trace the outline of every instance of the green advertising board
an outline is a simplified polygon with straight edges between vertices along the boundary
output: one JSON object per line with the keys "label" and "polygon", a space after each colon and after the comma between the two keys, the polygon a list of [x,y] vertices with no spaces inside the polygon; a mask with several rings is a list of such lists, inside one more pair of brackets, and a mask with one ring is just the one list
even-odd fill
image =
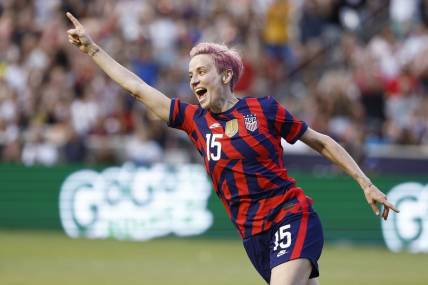
{"label": "green advertising board", "polygon": [[[27,167],[19,165],[0,165],[0,229],[51,229],[64,231],[71,237],[106,238],[142,240],[165,236],[183,236],[237,238],[238,234],[230,222],[222,205],[212,190],[211,185],[201,165],[182,165],[175,167],[160,164],[149,167],[138,167],[125,163],[123,166],[91,168],[83,166]],[[396,188],[390,196],[402,209],[400,215],[392,215],[388,223],[382,222],[370,209],[359,186],[350,178],[341,174],[330,174],[318,175],[307,173],[291,172],[291,176],[297,180],[297,185],[303,188],[308,195],[314,199],[314,207],[320,215],[327,241],[370,243],[383,244],[387,238],[387,245],[393,250],[409,249],[416,252],[428,250],[428,176],[371,176],[374,183],[383,191],[387,193]]]}

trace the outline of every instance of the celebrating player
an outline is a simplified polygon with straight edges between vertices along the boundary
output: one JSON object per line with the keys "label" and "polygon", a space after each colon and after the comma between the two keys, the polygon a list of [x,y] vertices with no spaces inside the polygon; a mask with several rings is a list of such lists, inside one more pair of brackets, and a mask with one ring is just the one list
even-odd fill
{"label": "celebrating player", "polygon": [[248,255],[256,269],[269,284],[318,284],[318,262],[323,246],[323,236],[321,224],[317,215],[312,208],[312,202],[287,174],[283,161],[281,138],[292,144],[300,140],[317,151],[337,165],[358,182],[375,214],[379,215],[378,203],[383,205],[382,217],[386,220],[390,209],[398,211],[378,188],[374,186],[346,151],[332,139],[309,128],[305,122],[299,120],[290,113],[272,97],[238,99],[232,92],[243,70],[243,65],[239,54],[223,45],[211,43],[199,43],[190,52],[189,75],[191,89],[199,102],[200,106],[188,104],[176,99],[171,99],[149,85],[114,60],[89,37],[84,28],[74,16],[67,12],[67,15],[75,27],[67,31],[69,41],[91,57],[96,64],[110,77],[172,127],[185,131],[203,158],[206,169],[212,180],[216,193],[224,205],[229,216],[241,236]]}

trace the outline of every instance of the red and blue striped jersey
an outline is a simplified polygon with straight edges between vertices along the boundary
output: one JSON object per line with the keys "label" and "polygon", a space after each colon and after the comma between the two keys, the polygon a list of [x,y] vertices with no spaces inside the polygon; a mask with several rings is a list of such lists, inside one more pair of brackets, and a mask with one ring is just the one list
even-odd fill
{"label": "red and blue striped jersey", "polygon": [[306,123],[296,118],[272,97],[248,98],[240,99],[230,110],[220,113],[213,113],[198,106],[182,102],[178,99],[172,99],[168,125],[185,131],[203,158],[207,173],[211,177],[215,192],[223,203],[230,218],[243,238],[254,235],[269,229],[271,225],[282,220],[290,212],[295,213],[303,210],[306,206],[309,198],[304,195],[302,189],[295,186],[295,180],[287,175],[287,171],[284,166],[281,136],[289,143],[293,144],[301,137],[308,127]]}

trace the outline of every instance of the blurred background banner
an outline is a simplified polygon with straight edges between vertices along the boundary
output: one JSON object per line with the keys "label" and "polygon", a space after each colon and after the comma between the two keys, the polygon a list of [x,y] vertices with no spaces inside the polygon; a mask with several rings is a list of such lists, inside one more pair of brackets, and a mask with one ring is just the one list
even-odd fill
{"label": "blurred background banner", "polygon": [[406,182],[395,186],[388,194],[388,199],[400,208],[403,213],[402,215],[394,215],[393,218],[381,224],[385,240],[388,248],[395,252],[403,250],[407,250],[414,253],[428,252],[428,184],[423,184],[415,182]]}
{"label": "blurred background banner", "polygon": [[[25,229],[51,229],[61,231],[72,237],[130,240],[146,240],[159,237],[170,236],[186,237],[194,236],[211,238],[238,239],[238,234],[227,217],[226,212],[213,191],[210,183],[202,166],[191,164],[176,166],[157,164],[150,166],[138,167],[129,162],[121,166],[97,167],[91,168],[71,165],[51,167],[36,166],[0,165],[0,228]],[[364,201],[364,197],[358,185],[350,178],[334,172],[313,172],[295,171],[290,174],[297,179],[298,183],[315,202],[314,206],[322,218],[326,240],[331,242],[387,245],[393,251],[408,250],[414,252],[427,252],[428,219],[427,202],[428,177],[424,175],[405,175],[378,174],[371,177],[378,187],[388,193],[390,200],[402,209],[399,215],[392,214],[391,219],[386,223],[374,218],[372,211]]]}
{"label": "blurred background banner", "polygon": [[202,234],[211,226],[213,217],[208,208],[208,199],[211,194],[211,185],[203,167],[199,165],[184,165],[174,168],[159,164],[148,167],[136,167],[130,164],[126,164],[121,167],[110,167],[103,170],[99,173],[92,170],[80,170],[69,175],[61,185],[59,205],[61,223],[66,233],[71,237],[108,238],[136,240],[144,240],[174,234],[178,236],[189,236]]}
{"label": "blurred background banner", "polygon": [[182,165],[178,167],[169,167],[159,164],[148,167],[136,167],[130,163],[119,167],[108,167],[101,170],[66,166],[49,168],[43,167],[1,166],[2,178],[0,184],[0,214],[0,227],[20,229],[63,229],[69,237],[106,238],[137,240],[144,240],[173,234],[177,236],[189,236],[202,234],[212,226],[213,217],[208,208],[208,199],[211,194],[211,185],[202,166],[198,165]]}

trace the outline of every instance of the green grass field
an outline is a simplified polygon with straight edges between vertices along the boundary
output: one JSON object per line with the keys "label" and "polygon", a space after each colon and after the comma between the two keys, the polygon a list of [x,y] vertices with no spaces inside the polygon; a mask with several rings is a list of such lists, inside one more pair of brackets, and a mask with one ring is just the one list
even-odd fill
{"label": "green grass field", "polygon": [[[81,285],[138,284],[181,284],[185,285],[200,284],[208,285],[235,284],[265,284],[248,261],[240,241],[175,239],[166,239],[147,242],[127,242],[92,240],[72,240],[59,233],[44,232],[0,231],[0,285],[18,284],[23,285],[52,285],[77,284]],[[320,263],[321,271],[320,284],[336,285],[367,284],[410,285],[428,284],[428,255],[394,254],[384,249],[375,247],[348,247],[331,245],[325,247]]]}

